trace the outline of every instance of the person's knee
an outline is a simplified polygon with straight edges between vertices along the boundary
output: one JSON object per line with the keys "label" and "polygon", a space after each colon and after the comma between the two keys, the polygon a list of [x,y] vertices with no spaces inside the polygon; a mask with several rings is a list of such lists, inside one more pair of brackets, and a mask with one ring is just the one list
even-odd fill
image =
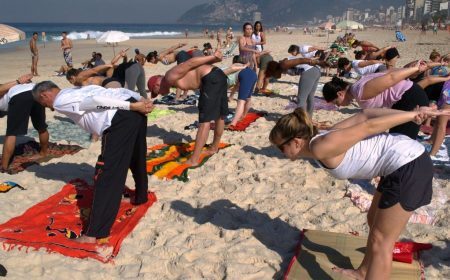
{"label": "person's knee", "polygon": [[372,228],[372,232],[369,236],[369,245],[371,249],[372,253],[389,259],[392,257],[392,251],[394,247],[395,240],[391,240],[384,234],[378,230]]}

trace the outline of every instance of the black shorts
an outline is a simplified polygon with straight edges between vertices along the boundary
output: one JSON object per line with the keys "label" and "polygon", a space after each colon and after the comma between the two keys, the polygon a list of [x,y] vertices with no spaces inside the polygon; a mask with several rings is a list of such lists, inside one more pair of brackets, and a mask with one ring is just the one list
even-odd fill
{"label": "black shorts", "polygon": [[26,135],[28,130],[28,125],[29,117],[31,117],[32,123],[34,128],[39,132],[45,131],[47,127],[45,120],[46,119],[45,112],[45,108],[34,100],[31,91],[27,91],[18,94],[11,98],[9,102],[8,110],[7,125],[6,136],[13,136]]}
{"label": "black shorts", "polygon": [[398,203],[399,203],[405,211],[413,211],[419,208],[430,203],[432,195],[433,166],[429,155],[425,151],[423,154],[414,160],[406,164],[387,176],[381,178],[381,179],[376,191],[381,192],[381,198],[378,207],[381,209],[386,209],[391,207]]}
{"label": "black shorts", "polygon": [[227,84],[227,77],[222,70],[216,67],[212,67],[214,68],[206,75],[202,77],[200,91],[200,96],[198,105],[199,113],[199,123],[204,123],[219,119],[222,116],[226,116],[228,113]]}
{"label": "black shorts", "polygon": [[440,82],[429,86],[424,89],[430,101],[433,101],[438,102],[439,99],[445,82]]}
{"label": "black shorts", "polygon": [[116,82],[120,83],[123,88],[125,86],[125,82],[124,80],[122,81],[117,78],[113,77],[109,77],[109,78],[104,79],[102,83],[102,87],[106,87],[108,84],[108,83],[112,82]]}

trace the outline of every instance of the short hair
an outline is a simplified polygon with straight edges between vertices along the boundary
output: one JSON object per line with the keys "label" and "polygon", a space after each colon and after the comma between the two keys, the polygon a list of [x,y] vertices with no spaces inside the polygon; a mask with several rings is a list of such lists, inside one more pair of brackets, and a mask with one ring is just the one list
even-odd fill
{"label": "short hair", "polygon": [[101,58],[102,58],[102,54],[98,52],[95,54],[100,57]]}
{"label": "short hair", "polygon": [[52,89],[59,89],[59,88],[56,84],[51,81],[44,81],[35,85],[32,90],[33,99],[38,100],[40,96],[43,92],[48,91]]}
{"label": "short hair", "polygon": [[338,69],[344,69],[344,67],[350,64],[350,62],[347,58],[343,57],[342,57],[338,59]]}
{"label": "short hair", "polygon": [[300,50],[298,45],[290,45],[290,47],[288,49],[288,53],[297,52],[298,54]]}
{"label": "short hair", "polygon": [[235,64],[233,63],[238,63],[245,64],[243,58],[241,56],[237,55],[233,57],[232,63]]}
{"label": "short hair", "polygon": [[63,31],[62,34],[67,34],[65,35],[69,34],[65,31]]}
{"label": "short hair", "polygon": [[33,36],[35,35],[39,35],[38,34],[37,32],[33,32]]}
{"label": "short hair", "polygon": [[322,90],[324,99],[328,102],[332,102],[334,100],[338,97],[338,92],[346,89],[350,84],[341,79],[337,77],[333,77],[332,80],[324,84],[324,86]]}
{"label": "short hair", "polygon": [[78,74],[82,72],[82,69],[78,68],[73,68],[69,70],[68,70],[66,74],[66,79],[69,80],[70,80],[70,78],[78,76]]}

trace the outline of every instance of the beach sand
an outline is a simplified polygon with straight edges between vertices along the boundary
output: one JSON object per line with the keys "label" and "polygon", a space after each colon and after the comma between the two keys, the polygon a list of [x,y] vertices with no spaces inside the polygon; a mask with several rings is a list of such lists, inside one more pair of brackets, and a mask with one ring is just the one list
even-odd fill
{"label": "beach sand", "polygon": [[[149,180],[150,189],[156,192],[158,200],[123,243],[114,265],[87,259],[76,259],[40,251],[13,250],[8,252],[0,250],[0,263],[6,266],[10,279],[256,279],[270,279],[282,275],[294,253],[301,229],[314,229],[345,233],[355,231],[367,236],[366,214],[360,212],[345,195],[345,181],[335,179],[306,160],[290,161],[269,144],[268,135],[276,120],[287,111],[283,108],[289,103],[289,96],[296,95],[298,77],[284,76],[280,81],[269,86],[280,91],[280,95],[268,97],[260,96],[252,98],[254,109],[268,112],[267,116],[259,119],[244,132],[225,132],[221,141],[234,145],[221,151],[200,168],[189,171],[190,182]],[[6,194],[0,194],[0,224],[21,214],[27,209],[57,192],[71,178],[83,178],[90,181],[101,143],[97,142],[73,156],[65,156],[30,168],[16,175],[0,174],[0,181],[11,180],[25,187],[27,191],[13,190]],[[410,223],[400,237],[420,242],[431,242],[435,248],[422,254],[427,279],[450,279],[449,207],[447,203],[444,209],[437,213],[438,223],[434,226]],[[427,59],[431,50],[436,49],[442,53],[449,52],[450,38],[447,33],[421,35],[416,31],[405,31],[407,42],[395,43],[394,31],[365,31],[356,33],[358,38],[371,41],[379,46],[397,45],[401,55],[399,66],[418,58]],[[183,127],[197,120],[197,109],[189,106],[169,107],[178,113],[148,123],[147,146],[166,143],[194,140],[196,131],[185,131]],[[284,33],[269,33],[266,49],[271,51],[275,59],[286,58],[289,44],[310,44],[327,46],[327,38],[314,35],[303,35],[299,29],[291,35]],[[57,42],[40,47],[39,75],[34,82],[50,79],[63,88],[70,86],[64,77],[52,76],[64,61]],[[12,52],[0,53],[0,82],[15,80],[20,74],[29,72],[31,60],[28,48],[22,47]],[[120,44],[115,50],[130,46],[129,55],[134,55],[133,49],[138,48],[145,54],[151,50],[161,50],[179,42],[202,46],[206,39],[149,39],[131,40]],[[106,62],[113,56],[112,48],[91,41],[74,41],[73,58],[76,66],[90,57],[92,51],[101,52]],[[356,106],[336,111],[316,111],[314,120],[336,122],[357,112]],[[450,175],[447,169],[434,181],[450,196]],[[172,66],[145,65],[146,75],[163,74]],[[47,118],[50,122],[60,115],[47,110]],[[6,117],[0,120],[1,135],[6,131]],[[133,181],[130,173],[126,185],[133,187]],[[27,137],[20,137],[19,142],[27,141]],[[232,59],[228,59],[222,64],[229,64]],[[235,108],[235,102],[230,102],[230,107]],[[322,76],[321,83],[329,80]],[[332,34],[329,43],[337,36]],[[5,139],[1,136],[0,143]]]}

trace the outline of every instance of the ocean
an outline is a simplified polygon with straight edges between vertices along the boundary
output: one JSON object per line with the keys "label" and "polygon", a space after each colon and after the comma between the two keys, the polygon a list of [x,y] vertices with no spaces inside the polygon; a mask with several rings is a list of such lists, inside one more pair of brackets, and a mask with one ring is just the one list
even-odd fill
{"label": "ocean", "polygon": [[[128,24],[106,23],[5,23],[26,32],[26,40],[1,46],[0,47],[17,46],[27,42],[34,32],[38,32],[40,41],[42,42],[41,32],[46,32],[46,42],[57,41],[61,40],[61,32],[65,31],[68,33],[68,37],[73,40],[92,39],[98,38],[104,32],[111,30],[121,31],[125,33],[131,38],[151,38],[172,37],[183,36],[186,29],[191,33],[202,33],[204,28],[208,28],[209,31],[216,30],[223,27],[224,31],[229,26],[195,25],[173,24]],[[236,30],[240,30],[241,27],[237,26],[231,26]]]}

